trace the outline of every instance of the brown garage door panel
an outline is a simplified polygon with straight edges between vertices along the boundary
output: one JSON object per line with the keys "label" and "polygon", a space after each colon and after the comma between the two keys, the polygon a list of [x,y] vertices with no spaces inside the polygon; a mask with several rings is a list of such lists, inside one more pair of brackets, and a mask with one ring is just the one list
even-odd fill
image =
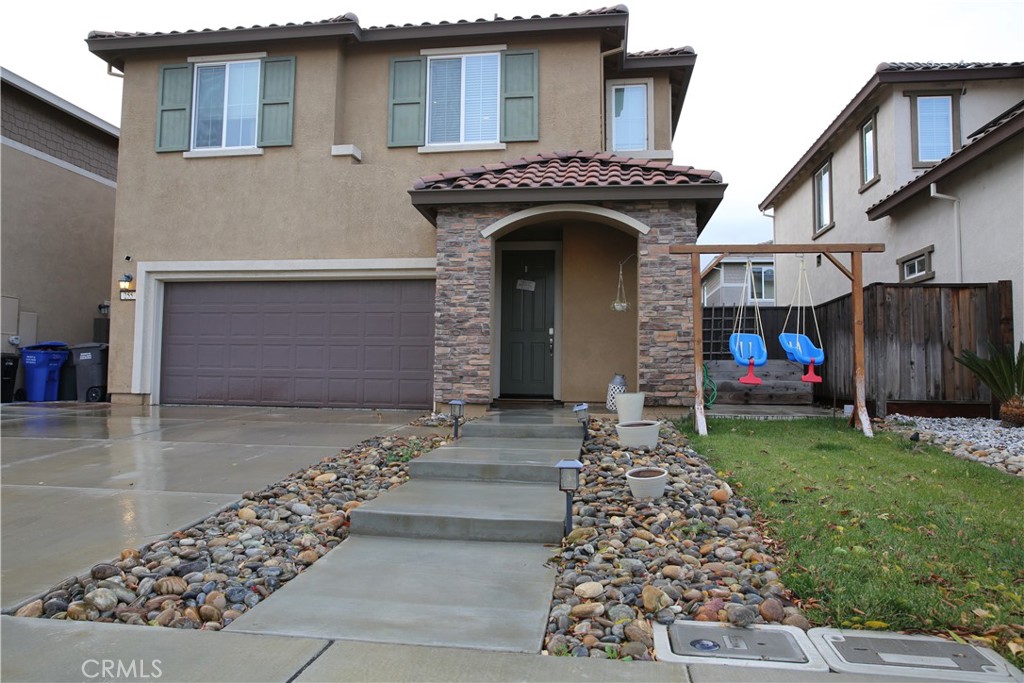
{"label": "brown garage door panel", "polygon": [[168,283],[165,288],[160,401],[164,403],[181,403],[331,407],[428,408],[432,401],[434,282],[424,280],[391,281],[229,282]]}

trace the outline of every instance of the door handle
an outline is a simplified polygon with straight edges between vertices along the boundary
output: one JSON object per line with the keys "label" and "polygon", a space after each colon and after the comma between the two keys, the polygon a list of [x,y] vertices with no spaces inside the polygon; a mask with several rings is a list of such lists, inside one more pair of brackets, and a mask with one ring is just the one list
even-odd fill
{"label": "door handle", "polygon": [[554,345],[554,327],[548,329],[549,337],[549,354],[553,357]]}

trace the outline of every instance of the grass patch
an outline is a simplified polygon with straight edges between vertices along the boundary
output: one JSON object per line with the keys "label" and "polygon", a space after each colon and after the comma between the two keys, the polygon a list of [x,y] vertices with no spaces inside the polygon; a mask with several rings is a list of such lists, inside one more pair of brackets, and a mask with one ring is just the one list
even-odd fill
{"label": "grass patch", "polygon": [[707,438],[690,433],[692,444],[740,494],[751,499],[768,536],[782,545],[780,568],[784,582],[801,600],[808,618],[817,625],[931,632],[984,640],[1019,667],[1024,663],[1024,480],[889,433],[877,433],[873,440],[846,426],[845,420],[754,421],[710,420]]}

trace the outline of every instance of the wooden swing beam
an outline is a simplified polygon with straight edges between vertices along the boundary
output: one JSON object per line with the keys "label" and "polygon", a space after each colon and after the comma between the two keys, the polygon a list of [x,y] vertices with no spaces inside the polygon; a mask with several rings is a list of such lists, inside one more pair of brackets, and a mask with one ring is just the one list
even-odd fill
{"label": "wooden swing beam", "polygon": [[[866,437],[874,437],[865,403],[866,395],[864,361],[865,352],[862,256],[866,253],[883,253],[886,245],[879,243],[837,243],[833,244],[768,244],[746,245],[672,245],[669,249],[670,254],[690,254],[694,318],[694,350],[695,372],[694,415],[696,429],[701,436],[708,435],[704,408],[703,343],[703,311],[700,254],[742,255],[755,254],[822,254],[851,281],[852,296],[854,412],[851,416],[850,425],[859,427]],[[851,265],[848,270],[833,254],[850,254]]]}

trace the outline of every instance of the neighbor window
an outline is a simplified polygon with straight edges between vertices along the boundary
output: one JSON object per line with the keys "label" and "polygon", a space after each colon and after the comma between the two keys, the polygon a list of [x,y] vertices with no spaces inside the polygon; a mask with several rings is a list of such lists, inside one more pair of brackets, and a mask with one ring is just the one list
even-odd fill
{"label": "neighbor window", "polygon": [[428,64],[427,145],[476,142],[493,143],[498,142],[499,122],[499,54],[493,53],[461,56],[430,58]]}
{"label": "neighbor window", "polygon": [[877,180],[879,176],[877,160],[876,118],[873,116],[862,124],[860,130],[861,166],[861,181],[862,189]]}
{"label": "neighbor window", "polygon": [[932,268],[932,254],[934,250],[934,244],[925,248],[897,259],[899,271],[900,282],[909,283],[924,281],[934,278],[935,274]]}
{"label": "neighbor window", "polygon": [[913,159],[913,165],[919,167],[933,165],[948,156],[960,146],[959,135],[959,97],[957,93],[920,93],[906,93],[911,99],[911,116]]}
{"label": "neighbor window", "polygon": [[608,138],[607,143],[608,149],[612,151],[643,151],[651,148],[651,100],[653,96],[653,79],[645,79],[638,81],[609,81],[607,95]]}
{"label": "neighbor window", "polygon": [[260,61],[245,61],[219,64],[197,64],[194,80],[195,87],[192,149],[256,147],[257,118],[259,102],[259,83]]}
{"label": "neighbor window", "polygon": [[833,226],[832,205],[831,159],[818,169],[813,175],[814,233],[818,234]]}
{"label": "neighbor window", "polygon": [[767,266],[753,266],[751,270],[752,274],[752,300],[765,301],[769,301],[774,300],[775,296],[774,279],[774,268]]}

